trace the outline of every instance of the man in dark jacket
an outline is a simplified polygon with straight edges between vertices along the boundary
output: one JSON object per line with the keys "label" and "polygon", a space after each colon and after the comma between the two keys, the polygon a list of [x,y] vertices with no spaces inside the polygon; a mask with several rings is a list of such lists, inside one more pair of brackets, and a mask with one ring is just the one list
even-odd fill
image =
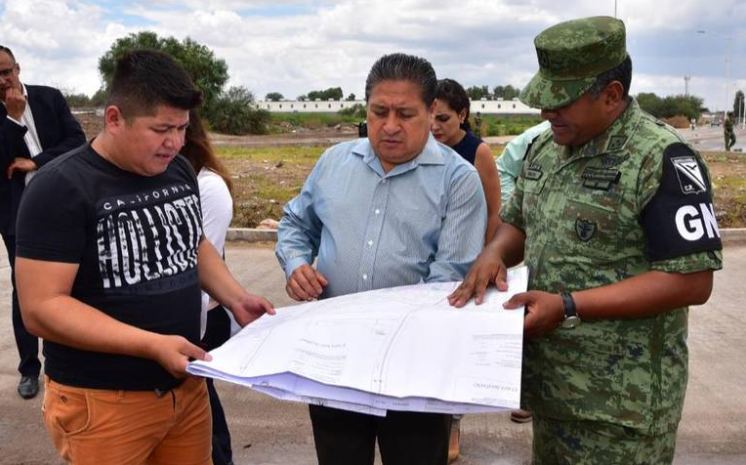
{"label": "man in dark jacket", "polygon": [[85,136],[79,124],[71,113],[61,91],[50,87],[25,85],[19,81],[20,67],[10,49],[0,45],[0,100],[4,103],[0,107],[0,232],[6,247],[11,268],[11,279],[13,284],[12,307],[14,334],[20,357],[19,369],[21,379],[17,390],[24,399],[34,398],[38,392],[38,379],[41,366],[38,356],[38,338],[27,331],[22,321],[15,288],[15,223],[21,196],[27,182],[36,171],[54,158],[85,143]]}

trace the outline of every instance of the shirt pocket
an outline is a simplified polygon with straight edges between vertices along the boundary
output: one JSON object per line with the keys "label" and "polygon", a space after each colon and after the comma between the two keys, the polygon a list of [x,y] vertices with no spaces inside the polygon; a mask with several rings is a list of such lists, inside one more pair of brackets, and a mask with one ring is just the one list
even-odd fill
{"label": "shirt pocket", "polygon": [[522,211],[526,225],[535,224],[540,218],[542,201],[541,196],[546,182],[547,176],[543,176],[537,180],[525,180],[524,185]]}
{"label": "shirt pocket", "polygon": [[622,221],[620,220],[622,201],[622,195],[608,196],[587,195],[576,197],[567,197],[565,204],[562,225],[559,232],[563,241],[567,246],[566,250],[567,254],[581,257],[591,257],[605,261],[612,261],[618,255],[621,245],[623,234],[621,227]]}

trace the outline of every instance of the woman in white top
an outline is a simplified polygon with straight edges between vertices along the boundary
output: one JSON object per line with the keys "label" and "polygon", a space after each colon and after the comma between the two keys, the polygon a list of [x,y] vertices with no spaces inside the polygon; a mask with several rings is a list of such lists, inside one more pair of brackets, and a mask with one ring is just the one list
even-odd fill
{"label": "woman in white top", "polygon": [[[190,110],[190,124],[186,131],[185,144],[181,152],[189,161],[197,174],[200,196],[204,235],[214,246],[218,252],[224,254],[225,237],[233,215],[232,183],[223,164],[216,156],[210,143],[200,116],[195,110]],[[230,338],[233,321],[232,315],[218,303],[202,292],[202,346],[207,350],[211,350],[221,345]],[[212,380],[208,377],[207,382],[213,421],[213,461],[215,465],[232,463],[232,452],[230,442],[230,435],[224,413]]]}

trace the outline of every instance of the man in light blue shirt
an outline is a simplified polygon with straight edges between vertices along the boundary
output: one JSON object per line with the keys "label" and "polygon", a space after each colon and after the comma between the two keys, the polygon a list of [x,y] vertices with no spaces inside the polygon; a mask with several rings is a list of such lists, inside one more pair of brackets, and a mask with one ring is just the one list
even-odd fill
{"label": "man in light blue shirt", "polygon": [[537,125],[533,126],[522,133],[509,142],[496,162],[501,184],[502,205],[506,205],[512,196],[515,186],[516,181],[522,171],[523,163],[527,152],[531,144],[540,134],[549,129],[551,125],[548,121],[543,121]]}
{"label": "man in light blue shirt", "polygon": [[[279,227],[276,254],[287,276],[287,292],[293,299],[301,301],[424,282],[460,281],[482,247],[486,224],[486,204],[479,177],[475,169],[448,147],[437,142],[430,133],[429,125],[435,97],[436,75],[429,62],[421,58],[400,54],[382,56],[373,66],[366,83],[368,138],[340,144],[329,149],[322,155],[298,196],[286,205]],[[315,406],[310,406],[319,464],[373,464],[375,441],[379,442],[383,463],[430,464],[446,464],[450,421],[450,415],[390,411],[385,418]],[[310,266],[317,256],[317,269]]]}

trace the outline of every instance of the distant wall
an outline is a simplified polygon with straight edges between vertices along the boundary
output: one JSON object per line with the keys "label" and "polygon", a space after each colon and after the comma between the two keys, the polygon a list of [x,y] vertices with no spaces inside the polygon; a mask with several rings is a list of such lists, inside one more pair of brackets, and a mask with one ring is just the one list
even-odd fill
{"label": "distant wall", "polygon": [[[259,108],[267,110],[274,113],[286,113],[290,112],[309,113],[334,113],[358,104],[365,106],[365,100],[346,101],[334,100],[317,100],[311,101],[283,100],[278,102],[270,101],[257,101]],[[539,115],[539,110],[528,107],[517,99],[511,100],[475,100],[471,102],[471,113],[515,115]]]}

